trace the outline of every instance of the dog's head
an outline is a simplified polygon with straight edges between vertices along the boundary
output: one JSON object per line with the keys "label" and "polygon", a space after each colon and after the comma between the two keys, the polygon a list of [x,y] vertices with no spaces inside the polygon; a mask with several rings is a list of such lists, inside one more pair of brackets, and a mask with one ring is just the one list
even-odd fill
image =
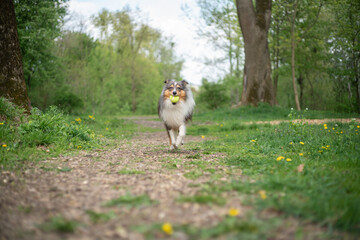
{"label": "dog's head", "polygon": [[[177,96],[179,97],[179,101],[186,101],[187,94],[186,91],[186,87],[188,84],[188,82],[184,80],[177,82],[174,80],[165,80],[164,83],[165,83],[164,90],[164,100],[170,98],[170,96]],[[177,103],[173,103],[174,105]]]}

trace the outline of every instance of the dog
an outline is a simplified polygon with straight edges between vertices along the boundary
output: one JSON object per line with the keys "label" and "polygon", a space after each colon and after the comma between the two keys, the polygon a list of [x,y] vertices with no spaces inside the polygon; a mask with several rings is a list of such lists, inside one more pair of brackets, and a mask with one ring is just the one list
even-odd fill
{"label": "dog", "polygon": [[[159,117],[164,123],[168,136],[170,144],[170,150],[178,149],[177,148],[184,143],[184,138],[186,134],[186,123],[190,120],[192,120],[192,116],[195,105],[195,103],[192,92],[187,81],[183,80],[179,82],[172,80],[165,80],[164,82],[165,84],[162,90],[158,105],[158,113]],[[178,98],[180,99],[176,102],[169,99],[171,98]]]}

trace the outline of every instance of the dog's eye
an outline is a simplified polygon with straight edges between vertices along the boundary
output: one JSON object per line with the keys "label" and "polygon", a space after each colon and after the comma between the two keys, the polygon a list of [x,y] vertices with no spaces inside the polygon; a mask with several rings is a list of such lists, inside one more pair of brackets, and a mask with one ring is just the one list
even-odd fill
{"label": "dog's eye", "polygon": [[177,86],[177,90],[180,91],[182,89],[178,87]]}

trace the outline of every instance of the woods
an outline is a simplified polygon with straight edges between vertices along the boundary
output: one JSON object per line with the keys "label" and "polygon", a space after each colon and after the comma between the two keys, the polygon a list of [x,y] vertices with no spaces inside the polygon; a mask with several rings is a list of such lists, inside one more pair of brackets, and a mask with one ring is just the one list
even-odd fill
{"label": "woods", "polygon": [[[359,16],[360,5],[357,1],[343,0],[291,1],[287,0],[250,2],[244,0],[240,1],[198,0],[197,5],[200,11],[198,29],[199,37],[206,39],[213,50],[222,53],[222,57],[214,58],[210,50],[206,62],[214,67],[224,66],[222,75],[212,76],[210,81],[204,75],[203,84],[195,95],[202,104],[198,111],[215,108],[257,104],[262,102],[283,107],[294,107],[299,110],[305,108],[346,112],[360,111],[360,79],[359,66],[360,58],[359,33],[360,29]],[[103,10],[91,17],[91,25],[98,34],[97,38],[87,33],[79,22],[79,30],[71,30],[64,27],[69,13],[67,0],[28,0],[14,2],[25,80],[32,106],[45,109],[52,105],[56,105],[68,112],[111,113],[138,113],[147,114],[157,112],[155,107],[162,81],[168,78],[181,79],[184,61],[181,55],[175,53],[177,45],[171,38],[149,24],[140,9],[132,9],[128,6],[116,11]],[[219,89],[222,96],[216,99],[211,97],[215,89]],[[188,15],[193,14],[184,8]]]}

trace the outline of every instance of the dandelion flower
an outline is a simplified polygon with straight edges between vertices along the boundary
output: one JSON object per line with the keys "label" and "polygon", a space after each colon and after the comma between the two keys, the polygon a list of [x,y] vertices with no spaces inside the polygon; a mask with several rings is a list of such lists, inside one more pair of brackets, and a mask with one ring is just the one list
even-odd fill
{"label": "dandelion flower", "polygon": [[204,139],[206,137],[202,135],[201,138]]}
{"label": "dandelion flower", "polygon": [[80,145],[78,145],[77,148],[80,149],[83,147]]}
{"label": "dandelion flower", "polygon": [[223,124],[221,124],[220,127],[223,127]]}
{"label": "dandelion flower", "polygon": [[265,190],[261,190],[260,189],[259,194],[261,198],[261,199],[265,200],[267,198],[266,191]]}
{"label": "dandelion flower", "polygon": [[230,216],[235,216],[239,215],[239,210],[234,208],[230,208],[232,209],[229,209],[228,214]]}
{"label": "dandelion flower", "polygon": [[286,158],[287,163],[288,162],[292,161],[292,159],[290,158]]}
{"label": "dandelion flower", "polygon": [[360,125],[357,125],[357,128],[360,128]]}
{"label": "dandelion flower", "polygon": [[326,145],[326,148],[329,148],[330,146],[331,145]]}
{"label": "dandelion flower", "polygon": [[92,115],[88,115],[89,118],[93,120],[95,120],[95,117]]}
{"label": "dandelion flower", "polygon": [[288,143],[291,145],[294,143],[292,142]]}
{"label": "dandelion flower", "polygon": [[253,139],[250,141],[254,143],[257,141]]}
{"label": "dandelion flower", "polygon": [[299,153],[299,156],[303,156],[303,153]]}
{"label": "dandelion flower", "polygon": [[327,124],[322,125],[325,127],[327,127]]}
{"label": "dandelion flower", "polygon": [[285,158],[286,157],[280,156],[275,160],[279,161]]}
{"label": "dandelion flower", "polygon": [[109,130],[109,128],[106,128],[106,130]]}
{"label": "dandelion flower", "polygon": [[76,118],[75,121],[79,123],[81,123],[82,119],[81,121],[81,118]]}
{"label": "dandelion flower", "polygon": [[171,224],[169,223],[165,223],[162,225],[162,229],[166,234],[171,235],[173,234],[173,229]]}
{"label": "dandelion flower", "polygon": [[7,144],[3,144],[2,147],[6,148],[7,146]]}
{"label": "dandelion flower", "polygon": [[304,142],[300,142],[301,145],[304,145]]}
{"label": "dandelion flower", "polygon": [[4,123],[2,122],[0,122],[0,125],[4,125]]}

